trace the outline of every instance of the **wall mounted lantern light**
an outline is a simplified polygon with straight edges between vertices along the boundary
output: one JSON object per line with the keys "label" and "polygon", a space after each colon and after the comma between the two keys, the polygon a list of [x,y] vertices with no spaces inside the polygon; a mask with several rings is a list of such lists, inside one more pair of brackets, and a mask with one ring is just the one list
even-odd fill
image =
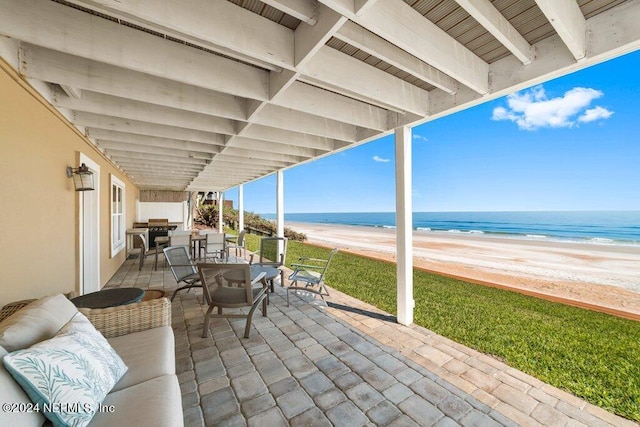
{"label": "wall mounted lantern light", "polygon": [[67,167],[66,174],[68,178],[73,178],[74,185],[75,187],[75,191],[89,191],[94,190],[93,174],[85,164],[86,163],[82,163],[80,167],[77,168]]}

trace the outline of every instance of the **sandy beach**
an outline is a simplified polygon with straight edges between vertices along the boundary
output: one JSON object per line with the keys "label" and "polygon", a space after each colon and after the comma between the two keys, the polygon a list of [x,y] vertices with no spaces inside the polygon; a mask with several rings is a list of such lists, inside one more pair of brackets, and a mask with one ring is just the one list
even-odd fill
{"label": "sandy beach", "polygon": [[[456,233],[414,231],[414,265],[417,267],[462,277],[530,291],[614,309],[640,315],[640,246],[632,246],[515,239]],[[382,228],[323,224],[289,223],[285,226],[306,234],[309,243],[332,247],[337,246],[342,250],[395,262],[395,230]]]}

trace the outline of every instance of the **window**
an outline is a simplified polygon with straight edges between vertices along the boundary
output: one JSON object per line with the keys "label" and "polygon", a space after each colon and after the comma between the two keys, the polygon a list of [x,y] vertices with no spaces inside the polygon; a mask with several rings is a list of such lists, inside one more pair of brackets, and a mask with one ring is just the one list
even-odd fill
{"label": "window", "polygon": [[113,175],[111,175],[111,255],[112,257],[125,248],[126,243],[125,238],[125,187],[124,183]]}

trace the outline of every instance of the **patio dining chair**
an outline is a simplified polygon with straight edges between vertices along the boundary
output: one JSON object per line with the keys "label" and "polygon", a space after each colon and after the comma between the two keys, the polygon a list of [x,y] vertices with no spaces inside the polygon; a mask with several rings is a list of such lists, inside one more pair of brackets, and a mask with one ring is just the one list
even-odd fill
{"label": "patio dining chair", "polygon": [[182,246],[171,246],[163,249],[164,254],[171,271],[178,285],[183,282],[185,284],[177,288],[173,293],[171,297],[172,302],[178,292],[185,289],[189,290],[195,287],[202,287],[200,280],[200,276],[196,267],[189,255],[189,247],[180,245]]}
{"label": "patio dining chair", "polygon": [[234,243],[227,243],[226,248],[227,256],[230,256],[232,248],[235,252],[235,256],[238,257],[238,254],[243,255],[243,252],[246,256],[246,250],[244,241],[245,237],[246,230],[241,230],[238,235]]}
{"label": "patio dining chair", "polygon": [[210,259],[214,261],[224,261],[226,258],[226,250],[225,233],[219,233],[214,230],[202,230],[198,232],[201,235],[205,235],[206,238],[204,248],[204,256],[205,260]]}
{"label": "patio dining chair", "polygon": [[[266,237],[261,239],[260,243],[259,252],[256,254],[250,254],[249,264],[271,267],[280,268],[281,284],[281,286],[284,286],[284,272],[281,267],[285,265],[288,239],[284,237]],[[272,280],[271,283],[271,292],[274,292],[274,285]],[[257,256],[257,260],[253,259]]]}
{"label": "patio dining chair", "polygon": [[146,236],[145,238],[145,233],[141,233],[137,236],[141,241],[139,259],[139,271],[141,271],[144,264],[145,259],[148,255],[152,255],[149,252],[149,246]]}
{"label": "patio dining chair", "polygon": [[330,295],[325,285],[324,277],[332,259],[338,251],[338,248],[334,248],[330,253],[327,259],[320,259],[303,257],[299,258],[300,263],[291,264],[295,271],[288,277],[291,283],[287,288],[287,306],[289,306],[289,291],[303,291],[320,296],[326,304],[324,297]]}
{"label": "patio dining chair", "polygon": [[[205,298],[209,306],[205,316],[202,338],[207,338],[209,334],[209,324],[211,318],[246,318],[244,337],[249,338],[252,319],[256,308],[262,303],[261,309],[263,316],[267,316],[267,286],[263,279],[266,273],[261,273],[252,279],[249,264],[198,263],[198,270]],[[241,309],[245,307],[250,307],[249,312],[245,310],[223,313],[223,309]],[[229,286],[230,282],[225,279],[225,275],[232,275],[235,286]],[[217,313],[212,313],[217,307]]]}

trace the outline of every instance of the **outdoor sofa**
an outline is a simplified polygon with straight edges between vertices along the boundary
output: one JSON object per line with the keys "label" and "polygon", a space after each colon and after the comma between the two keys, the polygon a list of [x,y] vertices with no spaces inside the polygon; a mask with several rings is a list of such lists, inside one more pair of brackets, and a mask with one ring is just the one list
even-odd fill
{"label": "outdoor sofa", "polygon": [[[183,426],[181,392],[175,370],[174,336],[170,324],[171,314],[170,303],[167,297],[104,309],[77,309],[64,295],[60,294],[37,300],[21,308],[19,303],[8,310],[20,308],[2,321],[2,316],[8,314],[6,309],[0,315],[0,356],[4,363],[0,363],[0,426],[41,426],[45,421],[42,411],[37,411],[33,401],[15,379],[15,366],[20,367],[20,357],[35,351],[47,352],[49,343],[70,338],[81,341],[92,334],[103,340],[95,330],[99,331],[126,367],[126,372],[109,391],[103,401],[98,404],[84,406],[96,412],[87,424],[93,426]],[[50,405],[46,408],[53,412],[47,416],[55,418],[64,410],[78,411],[77,401],[67,401],[58,406]],[[69,372],[57,372],[55,368],[48,371],[65,380],[74,368],[68,368]],[[71,358],[84,354],[82,350],[71,354]],[[12,368],[6,369],[7,360],[11,360]],[[85,380],[86,384],[93,384],[93,379]],[[56,419],[55,425],[66,425]],[[76,368],[85,365],[70,363]],[[111,353],[107,349],[101,353]],[[25,378],[17,376],[22,382]],[[43,403],[38,409],[45,408]]]}

